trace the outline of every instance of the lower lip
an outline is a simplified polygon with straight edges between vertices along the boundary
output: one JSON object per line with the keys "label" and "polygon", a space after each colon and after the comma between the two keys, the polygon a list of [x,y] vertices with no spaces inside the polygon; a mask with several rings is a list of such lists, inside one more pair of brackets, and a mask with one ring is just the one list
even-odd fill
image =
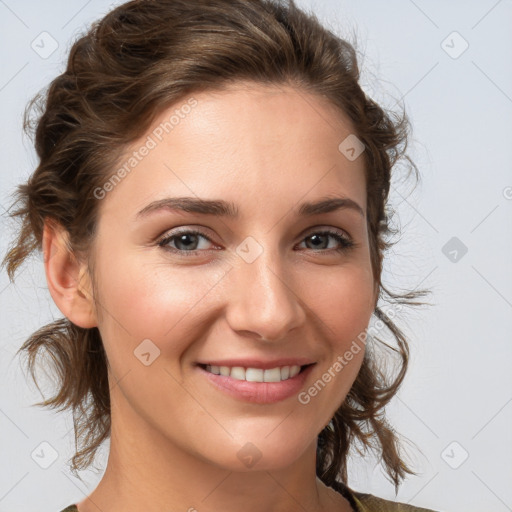
{"label": "lower lip", "polygon": [[229,395],[246,402],[262,404],[269,404],[281,401],[298,394],[315,365],[310,365],[294,377],[280,382],[251,382],[236,379],[211,373],[199,366],[196,366],[208,380],[215,386]]}

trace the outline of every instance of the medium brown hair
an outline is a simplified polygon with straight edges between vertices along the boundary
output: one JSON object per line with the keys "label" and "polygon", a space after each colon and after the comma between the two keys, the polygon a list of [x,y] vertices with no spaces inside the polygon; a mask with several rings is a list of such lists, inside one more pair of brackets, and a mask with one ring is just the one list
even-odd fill
{"label": "medium brown hair", "polygon": [[[86,255],[96,231],[99,202],[93,193],[115,169],[125,148],[144,134],[160,112],[193,93],[217,89],[243,81],[268,85],[292,85],[297,90],[323,97],[348,117],[358,138],[363,142],[367,197],[367,221],[373,277],[379,286],[379,297],[403,306],[423,304],[412,300],[428,292],[414,291],[399,295],[388,291],[381,282],[383,255],[393,244],[388,235],[393,234],[386,208],[393,168],[399,159],[405,159],[418,178],[417,168],[406,154],[409,126],[406,114],[388,113],[361,90],[355,47],[322,26],[313,14],[299,10],[292,0],[163,0],[155,1],[132,1],[115,8],[73,43],[65,71],[30,102],[25,111],[24,127],[27,132],[35,131],[35,146],[40,163],[26,183],[18,186],[11,216],[22,224],[3,261],[12,282],[18,268],[31,253],[41,249],[44,222],[58,222],[69,234],[69,245],[76,255]],[[414,473],[403,460],[398,436],[385,418],[384,410],[404,379],[408,362],[408,343],[403,333],[379,306],[374,313],[396,340],[395,347],[376,337],[369,337],[363,363],[349,394],[328,425],[318,435],[316,475],[328,486],[340,478],[346,483],[348,454],[358,446],[377,453],[396,489],[407,473]],[[50,354],[58,387],[54,396],[35,405],[73,410],[76,454],[71,459],[72,472],[90,466],[100,445],[110,434],[110,400],[105,353],[98,328],[80,328],[64,317],[34,332],[17,352],[26,352],[31,377],[38,385],[34,371],[42,350]],[[384,361],[394,360],[394,372],[388,372]],[[382,346],[388,355],[375,353]],[[37,106],[36,121],[30,115]]]}

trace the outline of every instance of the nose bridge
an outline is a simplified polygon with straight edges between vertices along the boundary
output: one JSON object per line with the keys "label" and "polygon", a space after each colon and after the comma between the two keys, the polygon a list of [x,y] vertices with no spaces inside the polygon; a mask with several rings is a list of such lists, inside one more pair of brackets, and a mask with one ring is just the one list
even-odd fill
{"label": "nose bridge", "polygon": [[[277,248],[271,248],[249,237],[236,249],[240,258],[232,272],[233,286],[228,309],[228,320],[233,330],[246,331],[253,331],[268,340],[276,340],[285,336],[288,331],[300,325],[304,320],[305,314],[298,297],[291,277],[292,273],[286,271],[286,263],[282,259]],[[265,238],[268,242],[273,237],[269,236]]]}

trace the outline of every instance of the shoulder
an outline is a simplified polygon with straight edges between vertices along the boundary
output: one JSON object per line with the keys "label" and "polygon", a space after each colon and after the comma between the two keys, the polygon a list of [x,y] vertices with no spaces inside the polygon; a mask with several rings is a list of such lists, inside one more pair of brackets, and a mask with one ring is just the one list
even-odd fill
{"label": "shoulder", "polygon": [[387,500],[368,494],[353,492],[354,500],[358,506],[357,512],[436,512],[430,509],[421,508],[413,505],[395,502]]}
{"label": "shoulder", "polygon": [[348,500],[355,512],[437,512],[432,510],[418,507],[409,504],[399,503],[377,497],[373,495],[354,491],[341,482],[336,481],[332,483],[332,488],[344,496]]}
{"label": "shoulder", "polygon": [[78,510],[75,504],[73,504],[60,511],[63,512],[78,512]]}

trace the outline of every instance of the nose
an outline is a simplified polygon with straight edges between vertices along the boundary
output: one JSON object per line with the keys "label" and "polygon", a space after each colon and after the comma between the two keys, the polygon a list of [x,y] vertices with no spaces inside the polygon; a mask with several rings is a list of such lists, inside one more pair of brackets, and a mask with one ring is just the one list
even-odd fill
{"label": "nose", "polygon": [[241,335],[248,336],[254,336],[267,341],[277,341],[286,338],[289,332],[294,329],[300,328],[304,323],[306,315],[297,281],[291,271],[287,271],[277,255],[265,250],[252,264],[242,260],[230,271],[230,285],[227,312],[227,320],[231,328]]}

